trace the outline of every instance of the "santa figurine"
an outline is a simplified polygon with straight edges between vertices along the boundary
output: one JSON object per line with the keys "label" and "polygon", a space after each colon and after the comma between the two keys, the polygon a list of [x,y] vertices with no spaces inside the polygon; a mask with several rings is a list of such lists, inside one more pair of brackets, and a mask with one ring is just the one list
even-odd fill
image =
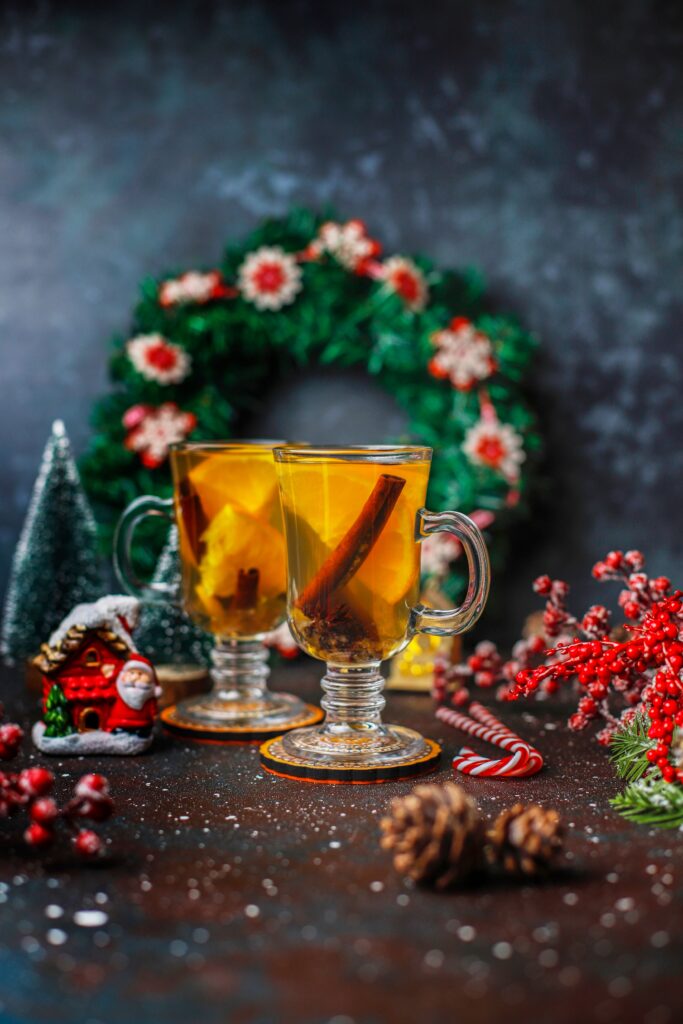
{"label": "santa figurine", "polygon": [[150,661],[141,655],[135,654],[122,666],[116,681],[117,697],[108,719],[107,730],[113,733],[130,733],[142,737],[150,736],[157,711],[157,698],[162,693],[157,683],[156,673]]}

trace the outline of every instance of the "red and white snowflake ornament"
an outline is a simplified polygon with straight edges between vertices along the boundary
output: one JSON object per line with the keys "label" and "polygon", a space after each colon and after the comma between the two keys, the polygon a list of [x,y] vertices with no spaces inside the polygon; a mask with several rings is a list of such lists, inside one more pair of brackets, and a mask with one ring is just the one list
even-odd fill
{"label": "red and white snowflake ornament", "polygon": [[167,307],[192,303],[204,304],[215,299],[233,297],[237,294],[235,289],[225,284],[219,271],[212,271],[205,273],[194,271],[189,271],[174,279],[169,279],[161,284],[159,290],[159,301],[162,306]]}
{"label": "red and white snowflake ornament", "polygon": [[448,328],[435,332],[430,339],[438,351],[428,364],[429,373],[439,379],[448,379],[454,388],[464,391],[469,391],[479,382],[488,378],[495,370],[497,366],[490,338],[485,334],[475,328],[471,321],[463,317],[456,317],[451,322]]}
{"label": "red and white snowflake ornament", "polygon": [[426,536],[421,544],[421,573],[431,576],[444,577],[448,574],[451,564],[460,555],[462,548],[460,542],[454,535],[444,532],[440,532]]}
{"label": "red and white snowflake ornament", "polygon": [[414,312],[419,312],[423,310],[428,300],[428,288],[424,274],[412,260],[401,256],[394,256],[384,262],[378,272],[378,276],[384,281],[386,286],[401,297],[408,308]]}
{"label": "red and white snowflake ornament", "polygon": [[279,246],[264,246],[247,255],[238,272],[238,285],[243,298],[253,303],[257,309],[275,311],[293,302],[302,287],[301,278],[301,270],[294,256],[287,253]]}
{"label": "red and white snowflake ornament", "polygon": [[188,376],[191,366],[190,356],[179,346],[169,341],[161,335],[157,334],[139,335],[129,340],[126,346],[127,353],[131,362],[140,375],[146,379],[163,385],[178,384]]}
{"label": "red and white snowflake ornament", "polygon": [[175,403],[169,402],[156,407],[145,405],[131,406],[124,415],[122,422],[128,433],[124,442],[126,449],[137,452],[145,468],[155,469],[166,460],[170,445],[183,441],[196,425],[196,417],[191,413],[183,411]]}
{"label": "red and white snowflake ornament", "polygon": [[519,470],[526,457],[523,447],[522,437],[508,424],[502,424],[497,418],[483,417],[467,431],[462,448],[472,463],[483,466],[499,473],[512,483],[519,478]]}
{"label": "red and white snowflake ornament", "polygon": [[349,271],[362,275],[369,273],[381,251],[381,244],[368,236],[366,226],[362,220],[355,219],[342,223],[328,221],[321,225],[317,236],[302,253],[302,259],[317,259],[326,254],[330,255]]}

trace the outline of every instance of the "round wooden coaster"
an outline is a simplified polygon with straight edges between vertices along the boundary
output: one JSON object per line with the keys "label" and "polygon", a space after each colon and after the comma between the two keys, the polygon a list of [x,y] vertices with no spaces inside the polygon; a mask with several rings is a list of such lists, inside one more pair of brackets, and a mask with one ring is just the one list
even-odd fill
{"label": "round wooden coaster", "polygon": [[261,765],[270,773],[286,778],[315,783],[332,784],[375,784],[412,778],[433,771],[437,768],[441,754],[441,746],[433,740],[424,739],[429,748],[427,753],[421,756],[390,767],[374,766],[363,768],[356,767],[350,768],[342,764],[324,766],[291,761],[282,749],[279,737],[264,741],[259,750]]}
{"label": "round wooden coaster", "polygon": [[162,710],[159,717],[164,728],[174,734],[196,741],[220,743],[260,743],[267,739],[276,738],[291,729],[318,724],[324,717],[323,710],[313,705],[305,704],[306,712],[286,725],[279,724],[267,729],[262,728],[256,729],[250,726],[210,726],[200,725],[185,718],[178,705],[172,705]]}

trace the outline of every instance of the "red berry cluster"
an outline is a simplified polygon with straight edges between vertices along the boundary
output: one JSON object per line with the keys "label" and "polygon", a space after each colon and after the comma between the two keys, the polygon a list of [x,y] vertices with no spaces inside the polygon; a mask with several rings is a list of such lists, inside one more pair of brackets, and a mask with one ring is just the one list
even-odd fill
{"label": "red berry cluster", "polygon": [[[574,616],[566,605],[570,587],[563,581],[541,576],[533,584],[534,591],[547,599],[543,615],[543,631],[518,641],[508,662],[502,659],[493,644],[479,645],[472,657],[463,665],[439,669],[440,679],[434,695],[438,702],[464,703],[470,695],[463,683],[490,686],[501,683],[498,695],[507,700],[539,691],[553,694],[562,683],[572,682],[580,693],[578,707],[569,720],[570,729],[580,730],[599,717],[607,724],[598,734],[598,741],[607,745],[618,728],[632,720],[636,712],[643,710],[650,720],[649,737],[655,741],[647,756],[666,780],[683,782],[683,770],[670,760],[674,728],[683,726],[683,592],[672,590],[668,577],[649,578],[644,571],[645,560],[639,551],[612,551],[593,567],[593,576],[600,581],[617,581],[623,585],[618,601],[628,623],[613,631],[610,612],[602,605],[592,605],[581,619]],[[618,714],[612,710],[610,702],[616,695],[627,707]]]}
{"label": "red berry cluster", "polygon": [[432,695],[437,705],[450,704],[456,707],[462,707],[472,699],[471,685],[485,689],[497,686],[496,697],[501,700],[506,699],[514,686],[517,675],[523,669],[538,663],[539,658],[546,650],[546,643],[540,635],[532,635],[518,640],[512,650],[511,658],[506,661],[499,652],[497,646],[489,641],[482,641],[476,645],[474,652],[465,662],[453,665],[443,658],[436,660],[433,682]]}
{"label": "red berry cluster", "polygon": [[[72,798],[61,809],[51,795],[55,782],[53,773],[43,767],[32,767],[17,773],[0,771],[0,818],[6,818],[21,811],[27,812],[30,822],[24,832],[25,842],[32,847],[46,847],[55,841],[60,821],[73,831],[72,843],[76,852],[89,858],[100,853],[103,848],[102,840],[94,830],[80,827],[84,821],[103,822],[112,815],[113,805],[107,780],[104,776],[92,773],[83,776],[76,784]],[[17,755],[23,736],[22,728],[12,723],[0,724],[0,759],[9,760]]]}

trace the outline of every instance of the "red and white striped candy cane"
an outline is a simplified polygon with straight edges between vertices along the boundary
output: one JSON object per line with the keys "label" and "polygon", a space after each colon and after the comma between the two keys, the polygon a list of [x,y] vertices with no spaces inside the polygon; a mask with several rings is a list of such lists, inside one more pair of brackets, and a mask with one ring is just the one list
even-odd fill
{"label": "red and white striped candy cane", "polygon": [[537,751],[531,749],[528,758],[521,749],[516,754],[506,758],[496,759],[478,755],[469,748],[463,747],[453,760],[453,767],[460,772],[477,776],[509,778],[518,777],[527,777],[538,772],[543,765],[543,759]]}
{"label": "red and white striped candy cane", "polygon": [[490,712],[476,701],[471,707],[473,718],[449,708],[441,707],[436,712],[438,718],[447,724],[460,729],[478,738],[489,742],[509,752],[507,757],[495,759],[478,755],[469,748],[463,747],[453,760],[453,767],[462,773],[488,777],[522,777],[534,774],[543,766],[543,759],[539,752],[502,723]]}
{"label": "red and white striped candy cane", "polygon": [[[509,736],[522,740],[518,735],[501,722],[489,709],[477,702],[472,702],[469,708],[471,716],[483,724],[487,724],[492,728],[497,728]],[[543,757],[531,744],[526,744],[529,752],[529,759],[526,768],[520,768],[510,773],[519,776],[535,774],[543,765]]]}
{"label": "red and white striped candy cane", "polygon": [[519,749],[508,757],[497,759],[491,759],[478,755],[468,747],[463,747],[452,761],[454,769],[468,775],[490,777],[510,777],[519,775],[525,772],[528,761],[525,751]]}

